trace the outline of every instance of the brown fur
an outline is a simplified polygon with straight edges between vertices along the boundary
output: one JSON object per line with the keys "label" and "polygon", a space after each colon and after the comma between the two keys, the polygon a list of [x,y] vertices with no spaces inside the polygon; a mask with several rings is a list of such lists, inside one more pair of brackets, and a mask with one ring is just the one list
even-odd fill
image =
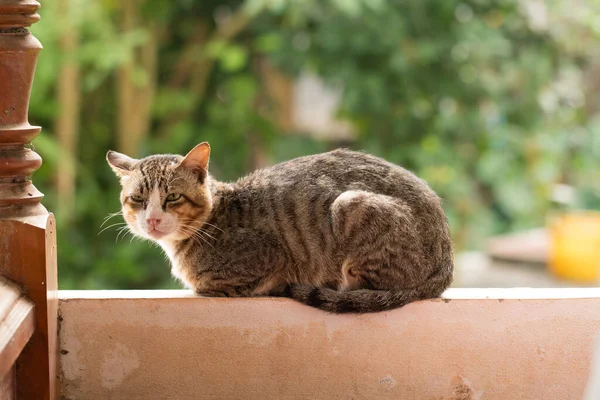
{"label": "brown fur", "polygon": [[[370,312],[392,309],[417,300],[440,296],[451,283],[453,272],[452,249],[448,226],[438,196],[420,179],[405,169],[364,153],[342,150],[299,158],[255,172],[231,184],[217,182],[208,173],[209,145],[202,143],[185,156],[161,155],[135,160],[115,152],[107,153],[108,162],[121,179],[123,213],[130,228],[135,234],[157,241],[171,258],[173,275],[202,296],[288,296],[309,305],[333,312]],[[152,237],[148,232],[154,228],[143,221],[157,222],[155,235],[167,233],[163,238]]]}

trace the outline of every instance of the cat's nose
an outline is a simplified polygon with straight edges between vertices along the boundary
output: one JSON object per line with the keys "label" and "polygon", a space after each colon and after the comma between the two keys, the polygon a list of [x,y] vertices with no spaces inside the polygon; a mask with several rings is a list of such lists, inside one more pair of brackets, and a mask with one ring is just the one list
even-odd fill
{"label": "cat's nose", "polygon": [[154,228],[161,222],[161,219],[155,218],[149,218],[145,221],[147,221],[147,224]]}

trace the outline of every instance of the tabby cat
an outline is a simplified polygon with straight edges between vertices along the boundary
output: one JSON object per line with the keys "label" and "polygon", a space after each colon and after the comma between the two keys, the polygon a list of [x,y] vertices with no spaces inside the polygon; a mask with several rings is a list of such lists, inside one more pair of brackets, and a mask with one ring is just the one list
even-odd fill
{"label": "tabby cat", "polygon": [[138,160],[113,151],[107,152],[107,161],[120,179],[122,187],[121,198],[123,215],[133,234],[159,243],[172,262],[172,274],[199,295],[213,297],[285,296],[330,312],[372,312],[393,309],[414,301],[440,296],[452,281],[453,271],[452,245],[447,222],[438,197],[425,182],[406,170],[377,157],[359,152],[340,150],[299,158],[257,171],[232,183],[218,182],[208,172],[210,145],[201,142],[184,157],[177,155],[154,155]]}

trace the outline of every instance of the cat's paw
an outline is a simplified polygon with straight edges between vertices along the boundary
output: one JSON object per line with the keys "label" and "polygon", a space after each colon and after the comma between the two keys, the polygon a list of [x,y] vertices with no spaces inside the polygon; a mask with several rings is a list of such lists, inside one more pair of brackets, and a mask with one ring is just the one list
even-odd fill
{"label": "cat's paw", "polygon": [[209,290],[205,290],[197,289],[199,290],[195,290],[196,295],[197,295],[201,297],[229,297],[229,294],[224,291]]}

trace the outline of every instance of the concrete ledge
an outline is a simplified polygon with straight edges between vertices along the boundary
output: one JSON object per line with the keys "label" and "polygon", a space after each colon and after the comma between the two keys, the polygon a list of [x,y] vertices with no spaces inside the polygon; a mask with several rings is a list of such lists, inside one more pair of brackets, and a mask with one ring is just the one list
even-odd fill
{"label": "concrete ledge", "polygon": [[587,382],[594,339],[600,331],[600,289],[450,289],[444,299],[414,303],[395,311],[365,315],[330,315],[286,299],[198,299],[186,291],[66,291],[60,292],[62,392],[66,399],[351,399],[581,399]]}
{"label": "concrete ledge", "polygon": [[[554,299],[583,298],[600,298],[600,287],[590,287],[586,288],[450,288],[444,294],[442,299],[461,300],[486,299]],[[61,300],[86,299],[142,299],[187,298],[199,299],[191,290],[60,290],[59,295]],[[234,301],[261,301],[266,299],[254,299],[211,299],[211,300]],[[267,299],[269,302],[276,299]]]}

